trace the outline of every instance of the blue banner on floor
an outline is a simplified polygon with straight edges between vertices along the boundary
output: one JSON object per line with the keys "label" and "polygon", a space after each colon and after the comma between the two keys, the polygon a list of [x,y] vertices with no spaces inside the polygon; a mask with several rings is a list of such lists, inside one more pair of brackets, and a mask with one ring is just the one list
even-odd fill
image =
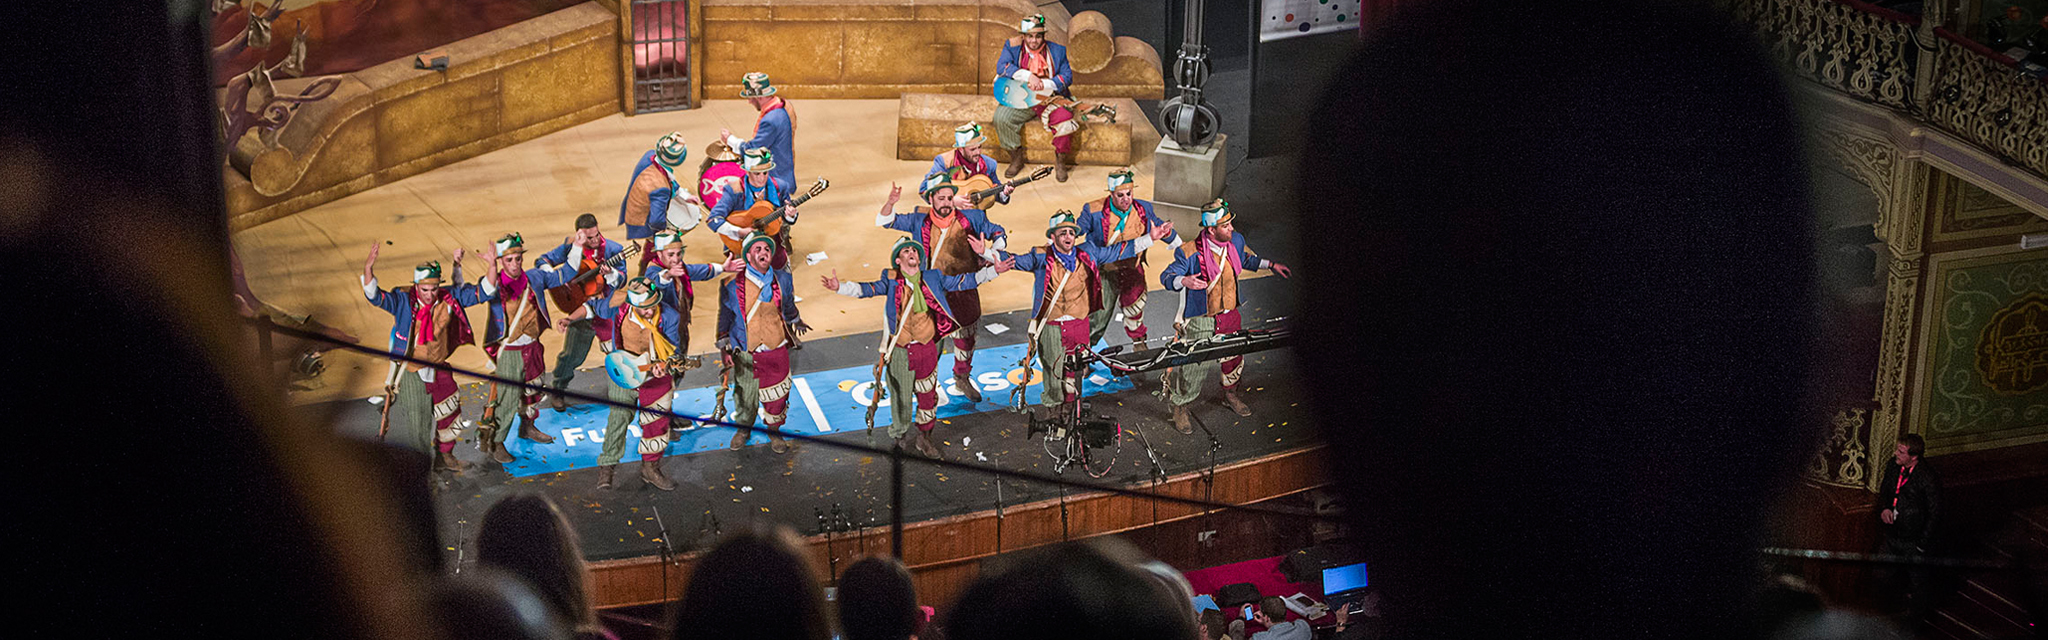
{"label": "blue banner on floor", "polygon": [[[785,431],[813,435],[865,430],[865,410],[872,393],[872,367],[861,366],[794,376]],[[507,447],[518,459],[504,467],[513,476],[522,477],[597,466],[611,408],[606,406],[585,404],[570,407],[565,413],[542,409],[537,426],[557,439],[546,446],[514,437],[507,440]],[[1015,386],[1025,383],[1027,404],[1039,403],[1038,365],[1032,364],[1028,383],[1025,370],[1014,366],[1025,354],[1026,344],[977,349],[974,375],[985,401],[971,404],[950,384],[953,356],[942,356],[937,369],[941,379],[941,402],[936,415],[943,418],[1005,409]],[[683,429],[670,444],[666,455],[679,455],[727,448],[733,433],[729,427]],[[678,390],[671,405],[678,415],[708,417],[714,409],[715,385]],[[1085,384],[1085,396],[1133,389],[1129,379],[1115,377],[1098,365],[1092,367]],[[716,380],[715,363],[688,373],[682,383],[699,385]],[[622,462],[637,462],[638,425],[627,426],[631,440],[624,444]],[[891,412],[886,404],[875,412],[878,430],[892,423]],[[749,440],[750,445],[768,442],[767,435],[756,431]],[[727,407],[729,420],[734,401],[729,394]],[[599,370],[580,375],[604,375]]]}

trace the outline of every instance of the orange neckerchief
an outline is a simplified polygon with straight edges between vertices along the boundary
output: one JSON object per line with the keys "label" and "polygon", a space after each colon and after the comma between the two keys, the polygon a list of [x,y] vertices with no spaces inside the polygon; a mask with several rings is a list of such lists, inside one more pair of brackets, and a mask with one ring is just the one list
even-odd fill
{"label": "orange neckerchief", "polygon": [[779,97],[774,97],[771,105],[761,110],[757,116],[757,120],[753,129],[753,137],[758,137],[760,124],[765,115],[771,111],[780,109],[784,111],[789,117],[791,131],[793,134],[794,124],[794,120],[793,113],[786,108],[786,103]]}
{"label": "orange neckerchief", "polygon": [[1020,43],[1020,47],[1024,60],[1024,67],[1041,78],[1050,78],[1052,74],[1049,61],[1049,49],[1044,52],[1035,52],[1027,45]]}

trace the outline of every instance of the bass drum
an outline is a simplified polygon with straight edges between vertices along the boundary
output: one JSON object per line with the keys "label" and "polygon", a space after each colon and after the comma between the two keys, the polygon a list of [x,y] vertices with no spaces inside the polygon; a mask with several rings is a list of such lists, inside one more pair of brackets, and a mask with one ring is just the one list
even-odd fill
{"label": "bass drum", "polygon": [[605,369],[612,382],[621,388],[638,389],[645,381],[648,374],[640,367],[644,366],[643,358],[621,350],[608,353],[605,358]]}

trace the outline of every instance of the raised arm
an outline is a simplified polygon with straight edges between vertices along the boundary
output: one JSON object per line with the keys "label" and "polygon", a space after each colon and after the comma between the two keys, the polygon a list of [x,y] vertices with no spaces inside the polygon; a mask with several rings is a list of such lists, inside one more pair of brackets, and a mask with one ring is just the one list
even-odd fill
{"label": "raised arm", "polygon": [[[895,207],[900,200],[902,188],[892,181],[889,194],[879,211],[875,221],[875,226],[905,231],[910,231],[914,229],[914,222],[906,219],[908,217],[895,214]],[[912,228],[903,228],[908,224]]]}
{"label": "raised arm", "polygon": [[989,241],[990,246],[998,250],[1007,249],[1007,232],[1005,228],[991,221],[985,211],[977,210],[967,210],[967,215],[970,225],[974,231]]}

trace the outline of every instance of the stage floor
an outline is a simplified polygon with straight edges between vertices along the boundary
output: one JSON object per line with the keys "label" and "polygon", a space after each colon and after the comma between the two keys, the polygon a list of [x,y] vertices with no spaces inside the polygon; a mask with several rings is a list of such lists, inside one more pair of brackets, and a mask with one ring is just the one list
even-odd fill
{"label": "stage floor", "polygon": [[[810,535],[818,531],[817,512],[838,505],[858,523],[886,527],[890,518],[889,460],[811,443],[783,456],[757,445],[735,453],[722,448],[665,458],[664,469],[680,485],[675,492],[656,491],[637,478],[637,461],[619,465],[614,490],[594,490],[597,472],[593,467],[520,476],[482,458],[467,430],[456,453],[473,467],[461,473],[436,475],[436,506],[448,562],[475,557],[464,549],[484,511],[503,496],[522,491],[542,492],[562,506],[580,533],[589,560],[654,556],[661,537],[654,515],[657,506],[678,550],[689,550],[712,540],[712,518],[725,529],[750,521],[778,522]],[[1292,358],[1283,350],[1250,355],[1242,385],[1255,416],[1242,419],[1214,401],[1197,403],[1195,415],[1215,433],[1219,447],[1211,459],[1209,439],[1199,427],[1192,436],[1172,430],[1167,406],[1151,393],[1159,388],[1156,377],[1146,376],[1137,388],[1091,397],[1095,407],[1148,438],[1166,475],[1179,474],[1308,446],[1318,437],[1300,404]],[[1038,436],[1026,438],[1023,417],[1001,410],[953,416],[934,433],[948,459],[1050,476],[1052,464]],[[905,520],[915,522],[993,509],[997,503],[994,476],[938,468],[913,462],[905,466]],[[793,358],[794,374],[830,371],[871,362],[875,332],[810,340]],[[1288,314],[1293,292],[1285,279],[1265,278],[1244,283],[1248,327],[1275,327]],[[1086,482],[1143,487],[1153,470],[1135,433],[1123,444],[1109,475],[1097,480],[1072,467],[1062,477]],[[305,406],[304,411],[333,417],[344,434],[373,438],[378,415],[376,406],[357,399]],[[1006,505],[1056,498],[1060,489],[1046,482],[1003,481],[1001,498]],[[1147,317],[1152,336],[1170,334],[1171,296],[1153,291],[1147,307],[1164,311]],[[982,329],[981,350],[1021,344],[1020,330],[994,335]],[[686,377],[682,393],[716,383],[715,373],[698,370]],[[989,315],[983,323],[1023,327],[1024,311]],[[825,438],[860,443],[866,440],[857,422]],[[580,374],[572,387],[595,392],[604,375],[591,371]],[[542,428],[559,437],[563,414],[543,409]],[[481,399],[465,393],[464,417],[480,415]],[[729,429],[700,429],[701,437],[724,443]],[[1007,403],[1008,392],[986,392],[989,403]],[[1128,342],[1114,328],[1106,342]],[[794,402],[792,417],[807,410]],[[1212,377],[1209,398],[1219,396]]]}

